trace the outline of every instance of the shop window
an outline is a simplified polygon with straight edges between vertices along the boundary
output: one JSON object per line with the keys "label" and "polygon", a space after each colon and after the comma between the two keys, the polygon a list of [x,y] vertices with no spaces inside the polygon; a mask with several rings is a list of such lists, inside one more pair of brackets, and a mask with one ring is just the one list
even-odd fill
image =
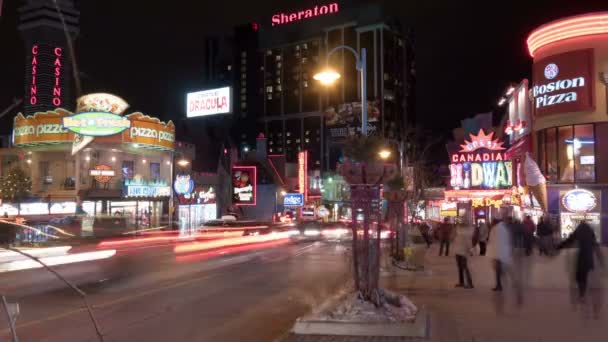
{"label": "shop window", "polygon": [[53,183],[53,178],[50,171],[50,165],[48,161],[40,161],[39,163],[40,177],[41,175],[42,184],[48,185]]}
{"label": "shop window", "polygon": [[574,126],[574,138],[572,142],[573,155],[575,167],[575,177],[577,182],[595,182],[595,146],[594,127],[591,123],[587,125],[580,125]]}
{"label": "shop window", "polygon": [[557,147],[556,130],[557,129],[554,128],[546,130],[546,152],[547,158],[546,171],[546,175],[549,181],[553,182],[557,182],[557,169],[558,171],[557,162]]}
{"label": "shop window", "polygon": [[124,160],[122,163],[122,176],[123,180],[126,179],[133,179],[134,173],[134,162],[132,161]]}
{"label": "shop window", "polygon": [[569,183],[574,182],[574,158],[573,135],[573,127],[571,126],[558,127],[558,158],[559,182]]}
{"label": "shop window", "polygon": [[161,178],[160,167],[160,163],[151,162],[149,165],[150,165],[150,176],[152,180],[160,180]]}

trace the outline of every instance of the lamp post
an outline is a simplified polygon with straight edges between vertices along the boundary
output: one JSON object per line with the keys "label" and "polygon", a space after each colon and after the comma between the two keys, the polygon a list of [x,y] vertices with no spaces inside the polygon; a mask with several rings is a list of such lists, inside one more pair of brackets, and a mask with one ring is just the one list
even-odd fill
{"label": "lamp post", "polygon": [[[333,53],[341,49],[344,49],[352,52],[356,60],[356,69],[360,72],[361,91],[362,119],[361,131],[362,135],[367,136],[367,79],[366,56],[366,49],[361,47],[361,54],[357,53],[351,46],[341,45],[334,48],[327,53],[326,62],[327,66],[329,63],[329,59]],[[319,81],[325,85],[331,85],[341,76],[337,72],[328,69],[313,76],[314,79]]]}

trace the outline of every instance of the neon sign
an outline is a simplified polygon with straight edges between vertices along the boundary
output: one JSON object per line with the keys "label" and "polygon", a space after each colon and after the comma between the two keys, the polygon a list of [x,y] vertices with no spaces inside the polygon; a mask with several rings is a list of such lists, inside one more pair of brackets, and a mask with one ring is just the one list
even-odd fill
{"label": "neon sign", "polygon": [[187,104],[186,113],[188,118],[193,117],[230,113],[231,109],[232,94],[231,87],[224,87],[215,89],[205,90],[187,94]]}
{"label": "neon sign", "polygon": [[86,136],[108,136],[117,134],[131,127],[131,121],[125,118],[115,114],[102,112],[89,112],[85,113],[81,113],[66,117],[63,118],[63,127],[75,133]]}
{"label": "neon sign", "polygon": [[567,210],[571,212],[582,213],[586,213],[592,211],[597,205],[597,199],[593,192],[587,190],[581,189],[574,189],[567,192],[562,198],[562,204]]}
{"label": "neon sign", "polygon": [[255,206],[257,198],[257,166],[233,166],[232,171],[233,199],[233,203],[238,206]]}
{"label": "neon sign", "polygon": [[298,153],[298,176],[299,192],[303,194],[305,202],[308,197],[308,167],[307,163],[308,155],[308,151],[305,150]]}
{"label": "neon sign", "polygon": [[191,178],[191,176],[186,174],[187,175],[177,175],[175,180],[174,183],[174,188],[175,192],[179,195],[184,195],[192,193],[194,189],[194,182]]}
{"label": "neon sign", "polygon": [[450,164],[451,181],[450,185],[455,188],[471,189],[472,188],[486,188],[490,189],[497,188],[506,188],[512,186],[512,165],[511,161],[500,161],[496,162],[479,162],[456,164]]}
{"label": "neon sign", "polygon": [[53,50],[55,57],[54,68],[54,78],[53,93],[53,97],[52,102],[55,107],[59,107],[62,103],[61,96],[61,89],[60,78],[62,71],[62,66],[60,58],[62,57],[62,48],[57,47]]}
{"label": "neon sign", "polygon": [[465,140],[465,143],[461,145],[461,149],[460,152],[473,152],[479,149],[486,149],[491,151],[495,151],[506,150],[503,146],[503,142],[493,138],[494,132],[487,133],[486,135],[482,128],[477,135],[469,134],[471,141]]}
{"label": "neon sign", "polygon": [[32,79],[31,77],[30,94],[30,104],[32,105],[36,105],[37,101],[37,83],[36,79],[38,63],[37,59],[38,51],[38,45],[34,45],[32,48],[32,56],[33,54],[31,65],[32,67],[31,71]]}
{"label": "neon sign", "polygon": [[331,3],[327,5],[315,6],[311,8],[290,13],[278,13],[273,15],[271,21],[273,26],[280,25],[302,20],[324,15],[331,14],[339,12],[339,7],[338,3]]}

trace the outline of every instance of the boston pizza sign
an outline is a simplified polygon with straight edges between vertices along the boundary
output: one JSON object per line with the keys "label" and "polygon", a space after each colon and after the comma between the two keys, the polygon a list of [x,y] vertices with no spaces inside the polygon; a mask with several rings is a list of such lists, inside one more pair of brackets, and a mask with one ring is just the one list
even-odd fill
{"label": "boston pizza sign", "polygon": [[593,110],[594,106],[593,96],[594,92],[594,78],[593,49],[585,49],[558,54],[534,62],[533,72],[534,84],[532,90],[535,114],[538,116],[562,113],[586,111]]}

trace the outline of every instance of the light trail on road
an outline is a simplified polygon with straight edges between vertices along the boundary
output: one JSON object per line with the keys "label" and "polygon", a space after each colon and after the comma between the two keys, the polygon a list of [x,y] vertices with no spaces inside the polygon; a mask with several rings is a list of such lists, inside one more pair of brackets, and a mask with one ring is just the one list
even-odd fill
{"label": "light trail on road", "polygon": [[135,247],[157,242],[172,244],[200,240],[198,239],[205,240],[221,239],[242,236],[242,231],[235,231],[231,232],[223,232],[211,233],[197,234],[185,236],[178,236],[176,232],[169,236],[152,236],[148,235],[144,237],[139,237],[116,239],[103,241],[98,244],[98,248],[106,248],[110,247],[114,248],[119,247]]}
{"label": "light trail on road", "polygon": [[174,248],[174,252],[179,254],[182,253],[188,253],[224,247],[257,243],[284,239],[289,241],[289,236],[287,232],[277,233],[273,232],[265,235],[245,236],[230,238],[207,241],[195,242],[179,245]]}
{"label": "light trail on road", "polygon": [[290,242],[288,239],[281,239],[279,240],[269,241],[267,242],[253,243],[222,248],[216,249],[209,251],[197,253],[183,255],[179,255],[175,258],[177,262],[188,262],[201,261],[209,259],[215,257],[237,253],[245,252],[264,249],[275,247],[286,244]]}
{"label": "light trail on road", "polygon": [[[100,251],[79,253],[45,257],[38,259],[47,265],[52,266],[68,264],[80,262],[98,260],[110,258],[116,254],[116,250],[104,250]],[[22,259],[24,260],[19,260],[7,262],[0,264],[0,273],[15,271],[38,268],[44,267],[39,263],[30,259]]]}

